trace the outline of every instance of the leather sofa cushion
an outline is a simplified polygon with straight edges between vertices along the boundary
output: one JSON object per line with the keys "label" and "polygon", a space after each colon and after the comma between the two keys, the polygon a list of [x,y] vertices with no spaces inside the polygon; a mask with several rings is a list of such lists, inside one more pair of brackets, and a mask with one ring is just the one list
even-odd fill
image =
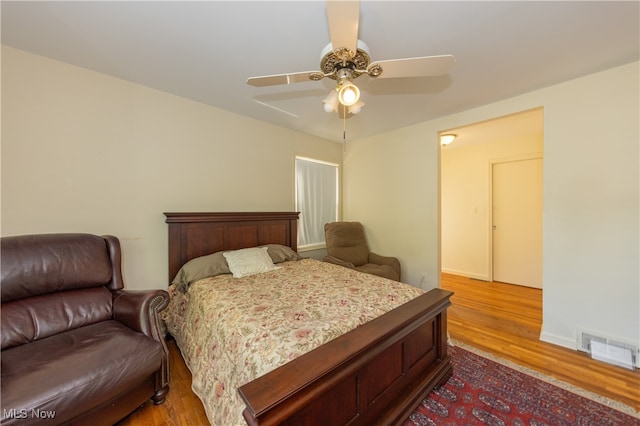
{"label": "leather sofa cushion", "polygon": [[2,252],[0,274],[2,303],[10,301],[54,292],[106,285],[112,281],[112,270],[108,247],[103,237],[85,234],[44,234],[38,235],[2,237]]}
{"label": "leather sofa cushion", "polygon": [[9,425],[12,420],[19,424],[21,419],[5,419],[6,410],[43,410],[56,412],[55,423],[63,423],[128,390],[147,379],[161,367],[162,347],[160,343],[130,329],[116,321],[110,320],[75,329],[24,345],[2,351],[1,364],[1,396],[3,409],[2,424]]}
{"label": "leather sofa cushion", "polygon": [[112,293],[103,287],[85,289],[61,292],[3,303],[0,313],[1,346],[2,350],[41,339],[75,328],[81,327],[101,321],[113,319],[112,308]]}

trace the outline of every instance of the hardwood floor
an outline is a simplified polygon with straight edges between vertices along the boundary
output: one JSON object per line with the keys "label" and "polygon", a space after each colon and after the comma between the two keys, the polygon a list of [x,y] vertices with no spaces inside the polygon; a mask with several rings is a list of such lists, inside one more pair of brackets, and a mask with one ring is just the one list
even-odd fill
{"label": "hardwood floor", "polygon": [[[484,282],[447,274],[442,275],[442,287],[455,292],[448,313],[448,329],[452,338],[482,350],[587,390],[623,403],[640,412],[640,370],[632,371],[591,360],[586,354],[538,341],[542,322],[542,295],[541,290],[493,282]],[[171,368],[171,387],[165,403],[157,406],[147,403],[121,422],[120,426],[156,425],[197,426],[208,424],[202,404],[191,390],[191,375],[184,363],[175,343],[172,339],[169,344]]]}
{"label": "hardwood floor", "polygon": [[209,424],[201,400],[191,391],[191,374],[184,362],[175,342],[172,338],[167,342],[170,356],[170,389],[164,404],[154,405],[149,401],[118,424],[118,426],[203,426]]}
{"label": "hardwood floor", "polygon": [[540,341],[539,337],[542,324],[542,290],[494,282],[485,282],[443,273],[442,278],[442,288],[453,291],[452,304],[448,311],[448,329],[451,337],[474,347],[602,396],[621,402],[640,412],[640,370],[633,371],[592,360],[587,354]]}

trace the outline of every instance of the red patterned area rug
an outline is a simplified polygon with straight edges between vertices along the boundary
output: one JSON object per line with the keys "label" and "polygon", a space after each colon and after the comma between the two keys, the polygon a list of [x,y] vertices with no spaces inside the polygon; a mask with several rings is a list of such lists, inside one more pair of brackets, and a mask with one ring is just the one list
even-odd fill
{"label": "red patterned area rug", "polygon": [[563,425],[598,426],[625,426],[640,425],[640,419],[632,409],[621,404],[617,408],[623,407],[628,410],[628,414],[535,377],[516,370],[460,347],[449,347],[454,372],[452,378],[441,388],[430,393],[404,424],[404,426],[445,425],[498,425],[559,426]]}

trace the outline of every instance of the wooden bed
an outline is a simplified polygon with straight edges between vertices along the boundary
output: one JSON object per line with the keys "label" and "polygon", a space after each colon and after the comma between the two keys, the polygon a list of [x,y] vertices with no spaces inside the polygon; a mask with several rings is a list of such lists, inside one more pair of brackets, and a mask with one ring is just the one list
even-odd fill
{"label": "wooden bed", "polygon": [[[309,352],[242,386],[238,390],[246,405],[243,415],[249,425],[344,425],[401,424],[431,390],[445,382],[453,374],[447,350],[446,311],[452,293],[441,289],[434,289],[367,323]],[[297,250],[297,212],[246,212],[242,213],[165,213],[169,229],[169,281],[173,279],[180,267],[190,259],[223,250],[233,250],[272,243],[285,245]]]}

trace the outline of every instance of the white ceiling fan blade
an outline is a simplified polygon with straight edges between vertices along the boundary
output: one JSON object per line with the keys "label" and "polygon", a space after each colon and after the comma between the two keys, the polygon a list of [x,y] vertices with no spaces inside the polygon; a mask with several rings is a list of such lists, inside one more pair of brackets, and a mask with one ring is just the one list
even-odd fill
{"label": "white ceiling fan blade", "polygon": [[383,70],[382,74],[378,78],[392,78],[413,77],[436,76],[447,74],[450,72],[455,64],[455,58],[451,55],[442,55],[438,56],[434,56],[410,58],[380,61],[375,61],[375,63],[381,65]]}
{"label": "white ceiling fan blade", "polygon": [[309,75],[314,71],[307,71],[303,72],[284,74],[264,76],[253,77],[247,78],[247,84],[258,87],[263,87],[268,86],[290,84],[311,81]]}
{"label": "white ceiling fan blade", "polygon": [[327,0],[326,5],[330,36],[333,49],[346,48],[355,54],[357,50],[357,46],[360,6],[360,2],[351,0]]}
{"label": "white ceiling fan blade", "polygon": [[270,108],[274,110],[288,115],[295,118],[299,118],[299,116],[295,114],[277,107],[276,107],[265,102],[260,101],[256,99],[253,99],[255,102],[266,107]]}

